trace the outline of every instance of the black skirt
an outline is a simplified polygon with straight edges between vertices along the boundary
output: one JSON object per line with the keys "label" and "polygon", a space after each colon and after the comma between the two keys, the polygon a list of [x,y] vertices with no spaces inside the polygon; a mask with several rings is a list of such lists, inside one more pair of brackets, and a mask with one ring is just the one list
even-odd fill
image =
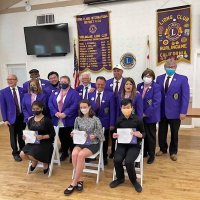
{"label": "black skirt", "polygon": [[98,152],[100,145],[98,142],[97,144],[83,145],[78,144],[80,145],[76,145],[76,146],[81,148],[82,149],[87,148],[88,149],[94,154]]}
{"label": "black skirt", "polygon": [[38,144],[26,144],[24,148],[22,150],[24,153],[33,157],[37,160],[43,163],[50,163],[51,161],[52,154],[53,152],[53,144],[51,143],[42,143]]}

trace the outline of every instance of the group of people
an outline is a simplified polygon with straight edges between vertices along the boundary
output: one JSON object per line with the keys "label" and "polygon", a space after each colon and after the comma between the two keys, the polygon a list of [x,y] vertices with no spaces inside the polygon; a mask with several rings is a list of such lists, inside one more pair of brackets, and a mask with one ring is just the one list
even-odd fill
{"label": "group of people", "polygon": [[[71,86],[70,78],[66,76],[59,77],[58,73],[53,71],[48,74],[48,81],[41,79],[37,69],[33,69],[29,72],[30,76],[30,80],[23,84],[23,88],[17,86],[17,79],[16,75],[10,74],[7,78],[8,86],[0,91],[0,101],[1,111],[4,123],[9,127],[10,135],[10,140],[13,158],[17,161],[27,159],[33,161],[29,171],[33,171],[39,161],[44,163],[44,173],[47,173],[53,149],[52,144],[54,140],[55,132],[53,126],[59,126],[59,136],[61,144],[61,155],[60,160],[64,161],[69,155],[72,160],[72,163],[75,170],[75,175],[70,185],[64,192],[67,195],[71,194],[74,190],[83,191],[83,181],[81,176],[84,166],[85,158],[97,152],[99,148],[100,141],[103,141],[103,156],[104,164],[107,165],[108,161],[108,157],[114,160],[117,179],[110,183],[110,187],[113,188],[124,182],[123,162],[124,160],[130,180],[137,192],[142,192],[142,187],[137,181],[134,166],[134,162],[140,151],[142,138],[144,138],[144,156],[148,156],[147,163],[151,164],[155,161],[155,156],[161,156],[167,153],[168,149],[167,139],[168,125],[170,126],[171,134],[171,139],[169,149],[170,159],[176,162],[178,149],[178,133],[181,122],[186,116],[189,102],[189,86],[187,77],[176,73],[177,63],[172,59],[168,59],[164,66],[165,73],[156,78],[153,70],[149,69],[144,70],[141,77],[143,81],[136,86],[135,82],[132,77],[123,78],[123,68],[119,65],[113,66],[113,78],[107,80],[102,76],[98,76],[95,83],[91,83],[91,77],[89,73],[85,72],[81,74],[81,85],[73,89]],[[132,135],[137,138],[137,144],[118,144],[115,152],[115,142],[118,137],[117,128],[133,128]],[[73,144],[73,130],[76,129],[86,132],[92,141],[90,145],[77,145]],[[24,144],[23,131],[27,125],[30,130],[37,131],[36,139],[40,142],[34,144]],[[160,150],[155,154],[156,144],[156,124],[159,123],[158,134],[158,139]],[[111,153],[108,156],[108,146],[110,135],[112,139]]]}

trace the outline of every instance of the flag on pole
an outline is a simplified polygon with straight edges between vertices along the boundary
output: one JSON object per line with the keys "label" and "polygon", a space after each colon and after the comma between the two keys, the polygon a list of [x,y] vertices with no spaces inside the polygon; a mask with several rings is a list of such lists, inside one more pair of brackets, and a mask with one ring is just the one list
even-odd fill
{"label": "flag on pole", "polygon": [[147,37],[147,50],[146,63],[146,68],[151,68],[150,65],[150,47],[149,34]]}
{"label": "flag on pole", "polygon": [[78,60],[76,52],[76,44],[74,40],[74,71],[73,75],[74,81],[74,88],[75,88],[80,84],[79,75],[79,67]]}

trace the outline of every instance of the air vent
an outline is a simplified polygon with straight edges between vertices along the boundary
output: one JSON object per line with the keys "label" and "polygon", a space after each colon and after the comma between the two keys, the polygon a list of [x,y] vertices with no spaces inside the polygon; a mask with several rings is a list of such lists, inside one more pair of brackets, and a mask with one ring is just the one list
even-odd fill
{"label": "air vent", "polygon": [[37,25],[50,24],[55,23],[55,21],[54,14],[45,14],[47,15],[43,15],[37,16],[37,20],[36,23]]}

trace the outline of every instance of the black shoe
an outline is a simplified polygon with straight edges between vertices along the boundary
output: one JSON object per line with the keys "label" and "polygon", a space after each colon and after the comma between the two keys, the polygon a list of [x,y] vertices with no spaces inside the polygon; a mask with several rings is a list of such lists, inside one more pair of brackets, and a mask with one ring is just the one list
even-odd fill
{"label": "black shoe", "polygon": [[60,157],[60,161],[65,161],[68,156],[66,153],[62,153]]}
{"label": "black shoe", "polygon": [[15,161],[19,162],[22,161],[21,157],[18,155],[14,155],[13,157]]}
{"label": "black shoe", "polygon": [[104,160],[104,165],[107,165],[108,163],[108,162],[107,158],[102,159]]}
{"label": "black shoe", "polygon": [[110,159],[113,159],[114,155],[114,153],[111,153],[109,156]]}
{"label": "black shoe", "polygon": [[70,195],[77,187],[78,186],[74,186],[70,185],[66,190],[65,188],[64,194],[66,195]]}
{"label": "black shoe", "polygon": [[140,184],[136,181],[133,185],[135,189],[138,193],[141,192],[142,192],[142,188]]}
{"label": "black shoe", "polygon": [[30,172],[33,172],[36,167],[37,166],[33,167],[32,164],[29,169]]}
{"label": "black shoe", "polygon": [[147,164],[152,164],[153,163],[155,158],[153,157],[149,157],[147,161]]}
{"label": "black shoe", "polygon": [[77,189],[76,187],[77,191],[81,192],[83,189],[83,181],[78,181],[77,184]]}
{"label": "black shoe", "polygon": [[49,164],[47,168],[43,170],[43,173],[46,174],[49,170]]}
{"label": "black shoe", "polygon": [[115,180],[110,183],[110,187],[113,188],[114,188],[123,183],[124,183],[125,180],[123,179],[119,179],[121,180],[117,179]]}

